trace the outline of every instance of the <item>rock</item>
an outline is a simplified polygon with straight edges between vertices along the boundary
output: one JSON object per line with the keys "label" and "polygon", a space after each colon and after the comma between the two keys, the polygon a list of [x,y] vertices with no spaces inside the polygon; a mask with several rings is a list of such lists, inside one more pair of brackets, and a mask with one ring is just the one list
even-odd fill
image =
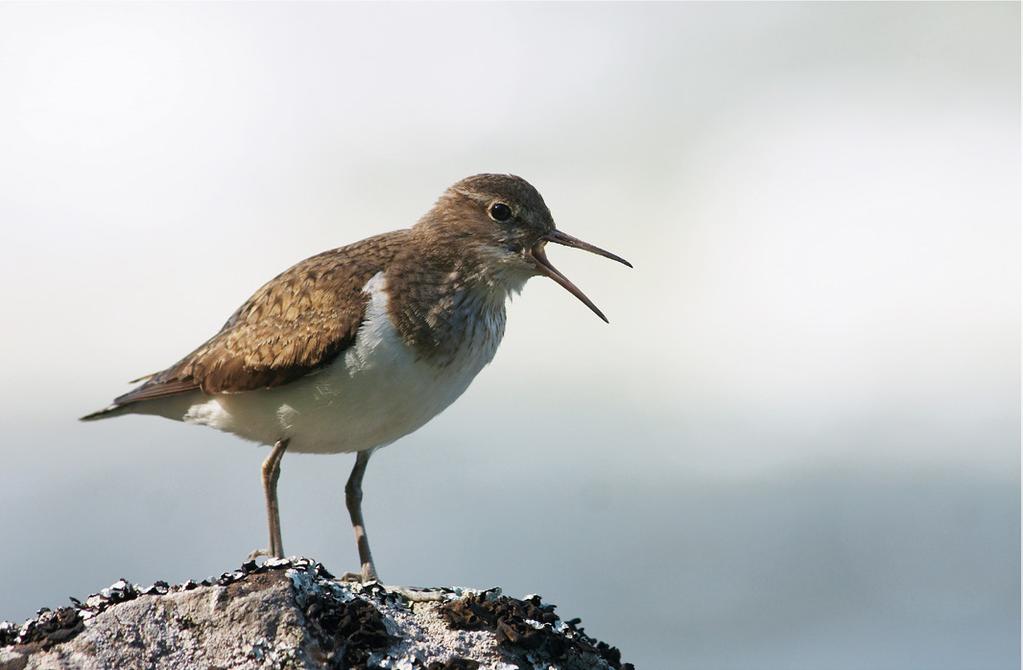
{"label": "rock", "polygon": [[72,599],[73,605],[52,611],[45,608],[22,626],[0,621],[0,670],[138,668],[171,670],[201,668],[279,669],[290,668],[381,668],[399,670],[551,670],[632,670],[631,664],[621,662],[618,650],[585,634],[577,618],[564,623],[538,595],[521,600],[503,596],[497,588],[484,591],[451,588],[415,590],[339,582],[318,563],[301,557],[248,563],[217,578],[171,586],[162,581],[144,588],[122,579],[83,602]]}

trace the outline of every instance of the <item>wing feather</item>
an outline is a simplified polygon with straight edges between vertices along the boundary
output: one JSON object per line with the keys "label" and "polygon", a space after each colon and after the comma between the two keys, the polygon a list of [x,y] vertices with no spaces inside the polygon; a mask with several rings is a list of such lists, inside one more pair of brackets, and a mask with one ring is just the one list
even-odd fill
{"label": "wing feather", "polygon": [[117,407],[199,390],[209,394],[242,392],[287,384],[328,364],[353,343],[363,320],[368,297],[362,289],[372,276],[383,269],[405,243],[409,231],[402,230],[374,237],[311,257],[290,268],[263,286],[232,315],[216,335],[174,365],[150,377],[141,386],[114,400]]}

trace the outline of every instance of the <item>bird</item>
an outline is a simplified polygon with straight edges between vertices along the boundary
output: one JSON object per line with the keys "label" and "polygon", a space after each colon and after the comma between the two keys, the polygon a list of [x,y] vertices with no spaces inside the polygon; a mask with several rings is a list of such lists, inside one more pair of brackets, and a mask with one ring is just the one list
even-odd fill
{"label": "bird", "polygon": [[270,545],[249,555],[284,558],[277,491],[284,453],[356,454],[355,462],[345,486],[345,499],[356,541],[360,568],[344,577],[363,582],[379,581],[362,512],[362,483],[371,454],[420,428],[456,400],[494,356],[505,331],[507,302],[534,276],[550,278],[582,302],[606,323],[608,319],[592,301],[548,260],[545,247],[552,243],[587,251],[632,267],[625,259],[558,230],[543,197],[529,182],[512,174],[485,174],[467,177],[450,186],[412,227],[378,235],[309,257],[264,284],[230,316],[220,331],[170,367],[132,381],[139,385],[81,420],[92,421],[128,414],[153,415],[213,428],[271,448],[261,467]]}

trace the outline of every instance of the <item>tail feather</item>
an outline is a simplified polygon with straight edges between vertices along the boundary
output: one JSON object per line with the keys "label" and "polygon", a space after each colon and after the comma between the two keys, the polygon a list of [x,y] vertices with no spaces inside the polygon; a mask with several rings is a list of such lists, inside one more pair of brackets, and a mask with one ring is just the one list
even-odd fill
{"label": "tail feather", "polygon": [[80,421],[94,421],[119,415],[127,406],[114,403],[103,409],[90,413],[79,418]]}
{"label": "tail feather", "polygon": [[141,383],[141,385],[124,394],[117,397],[107,407],[80,417],[80,421],[93,421],[120,415],[129,412],[136,412],[149,401],[176,396],[182,396],[199,388],[198,384],[193,381],[171,380],[159,382],[155,378],[161,373],[153,373],[136,379],[129,383]]}

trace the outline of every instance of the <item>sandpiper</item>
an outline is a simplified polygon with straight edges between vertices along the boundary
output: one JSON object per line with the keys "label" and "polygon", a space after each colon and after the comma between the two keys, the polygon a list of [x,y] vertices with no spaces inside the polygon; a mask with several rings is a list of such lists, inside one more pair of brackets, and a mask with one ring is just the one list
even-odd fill
{"label": "sandpiper", "polygon": [[513,175],[481,174],[454,183],[413,227],[382,234],[310,257],[266,283],[230,317],[218,333],[169,368],[134,381],[142,384],[82,420],[95,420],[129,413],[154,415],[212,427],[273,448],[261,466],[269,529],[269,548],[252,554],[283,557],[276,487],[285,450],[302,453],[357,453],[356,462],[345,487],[346,503],[354,529],[361,568],[355,579],[378,580],[361,511],[362,481],[371,452],[418,429],[452,403],[492,359],[505,331],[505,303],[531,276],[548,276],[583,302],[606,323],[606,316],[546,257],[545,244],[554,243],[586,250],[631,266],[620,257],[559,231],[540,193],[526,181]]}

